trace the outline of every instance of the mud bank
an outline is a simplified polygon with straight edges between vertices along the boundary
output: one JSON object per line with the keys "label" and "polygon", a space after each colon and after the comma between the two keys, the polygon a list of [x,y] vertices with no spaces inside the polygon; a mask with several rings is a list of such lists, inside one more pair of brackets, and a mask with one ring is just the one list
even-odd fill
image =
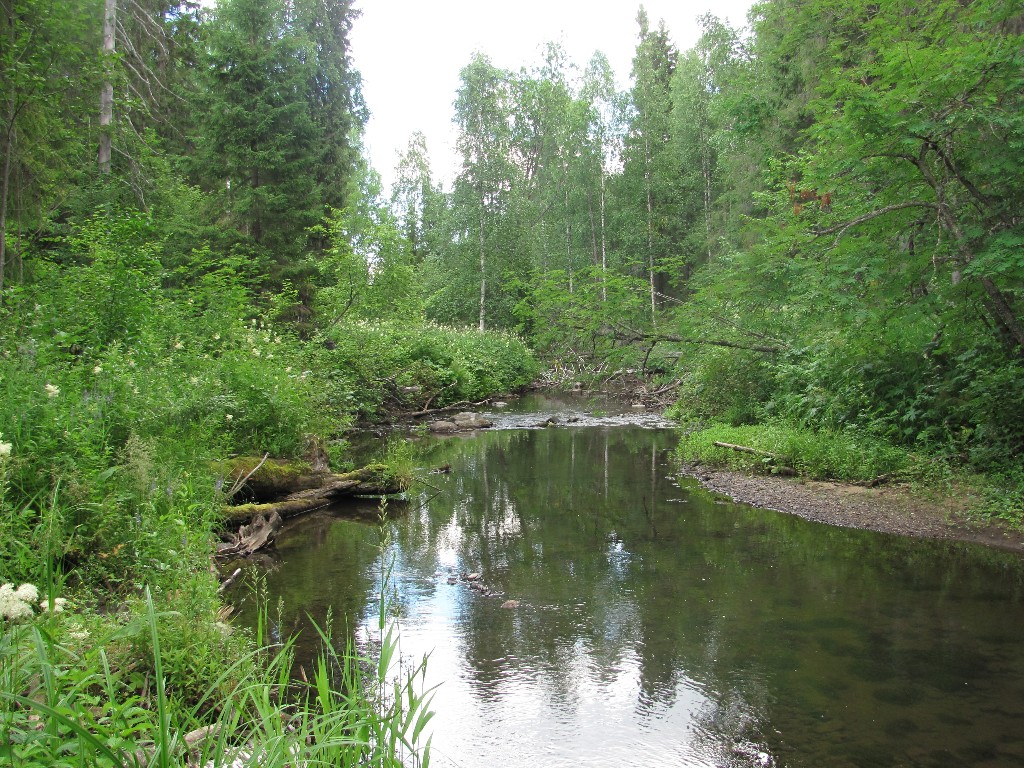
{"label": "mud bank", "polygon": [[699,465],[687,465],[682,468],[682,474],[696,479],[706,489],[754,506],[800,516],[805,519],[826,524],[917,537],[977,543],[1024,554],[1024,534],[995,523],[981,523],[965,520],[968,498],[947,497],[925,498],[912,494],[907,487],[899,485],[871,488],[840,483],[771,476],[756,476]]}

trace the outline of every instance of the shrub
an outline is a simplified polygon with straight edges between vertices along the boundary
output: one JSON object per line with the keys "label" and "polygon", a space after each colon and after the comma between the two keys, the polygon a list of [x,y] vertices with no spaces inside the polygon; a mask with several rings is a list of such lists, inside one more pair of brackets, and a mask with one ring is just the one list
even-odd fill
{"label": "shrub", "polygon": [[372,417],[387,408],[437,407],[460,401],[475,401],[497,393],[513,391],[531,383],[540,368],[526,345],[513,335],[494,331],[483,332],[431,325],[355,322],[333,327],[319,342],[319,348],[311,357],[311,365],[334,393],[347,404],[358,407],[364,417]]}

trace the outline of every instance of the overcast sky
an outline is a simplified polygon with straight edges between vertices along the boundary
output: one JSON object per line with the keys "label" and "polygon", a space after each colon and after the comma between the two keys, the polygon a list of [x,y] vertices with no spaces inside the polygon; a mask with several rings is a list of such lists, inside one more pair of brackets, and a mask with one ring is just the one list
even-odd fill
{"label": "overcast sky", "polygon": [[[371,113],[365,139],[372,164],[383,176],[385,196],[389,193],[398,154],[406,149],[410,135],[418,129],[426,135],[434,174],[448,182],[454,174],[453,104],[459,83],[459,71],[469,63],[473,51],[485,52],[497,67],[514,70],[540,62],[542,46],[549,41],[560,41],[573,61],[582,69],[596,50],[602,51],[608,58],[623,89],[627,84],[638,35],[636,17],[640,2],[613,0],[512,0],[504,3],[491,0],[358,0],[361,17],[356,20],[351,38],[354,64],[363,76],[363,94]],[[663,18],[673,43],[682,50],[690,49],[699,35],[696,19],[708,11],[736,26],[745,26],[750,0],[644,0],[652,28]]]}

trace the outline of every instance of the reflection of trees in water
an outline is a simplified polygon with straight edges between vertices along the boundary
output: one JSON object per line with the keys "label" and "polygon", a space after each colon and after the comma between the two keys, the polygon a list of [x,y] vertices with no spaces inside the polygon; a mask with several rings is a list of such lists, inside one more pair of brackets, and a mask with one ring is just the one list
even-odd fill
{"label": "reflection of trees in water", "polygon": [[[792,517],[714,501],[705,494],[672,488],[662,456],[669,434],[619,428],[505,431],[437,442],[426,451],[421,466],[453,465],[451,475],[431,475],[408,509],[389,524],[396,552],[396,606],[403,611],[435,590],[460,590],[459,619],[446,641],[459,648],[473,696],[490,705],[524,684],[522,673],[530,672],[528,684],[569,719],[585,697],[628,690],[634,699],[633,713],[641,722],[668,717],[675,706],[688,709],[697,749],[714,763],[748,766],[762,750],[772,754],[797,745],[825,761],[833,757],[837,722],[845,734],[879,732],[877,749],[901,750],[900,734],[880,732],[877,722],[907,722],[906,706],[929,705],[923,718],[960,716],[965,681],[1005,702],[1008,681],[1024,680],[1024,659],[1012,650],[1024,612],[1023,568],[1008,556],[814,525]],[[269,574],[272,589],[298,610],[320,615],[332,604],[337,615],[364,616],[379,564],[374,527],[312,519],[297,538],[284,537],[279,546],[285,578]],[[523,603],[516,611],[428,576],[448,564],[482,573],[486,583]],[[977,721],[935,728],[944,738],[967,740]],[[1004,724],[1022,712],[1008,708],[993,719]]]}

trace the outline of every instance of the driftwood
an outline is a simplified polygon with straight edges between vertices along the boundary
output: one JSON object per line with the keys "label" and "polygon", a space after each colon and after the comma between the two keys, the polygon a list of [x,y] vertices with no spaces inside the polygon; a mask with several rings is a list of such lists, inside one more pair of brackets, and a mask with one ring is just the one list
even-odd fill
{"label": "driftwood", "polygon": [[860,486],[870,488],[875,488],[890,481],[894,477],[894,473],[885,473],[868,480],[855,481],[850,484]]}
{"label": "driftwood", "polygon": [[241,526],[233,537],[233,541],[218,546],[217,557],[245,557],[267,546],[272,543],[283,523],[281,516],[274,510],[269,517],[258,516],[249,524]]}

